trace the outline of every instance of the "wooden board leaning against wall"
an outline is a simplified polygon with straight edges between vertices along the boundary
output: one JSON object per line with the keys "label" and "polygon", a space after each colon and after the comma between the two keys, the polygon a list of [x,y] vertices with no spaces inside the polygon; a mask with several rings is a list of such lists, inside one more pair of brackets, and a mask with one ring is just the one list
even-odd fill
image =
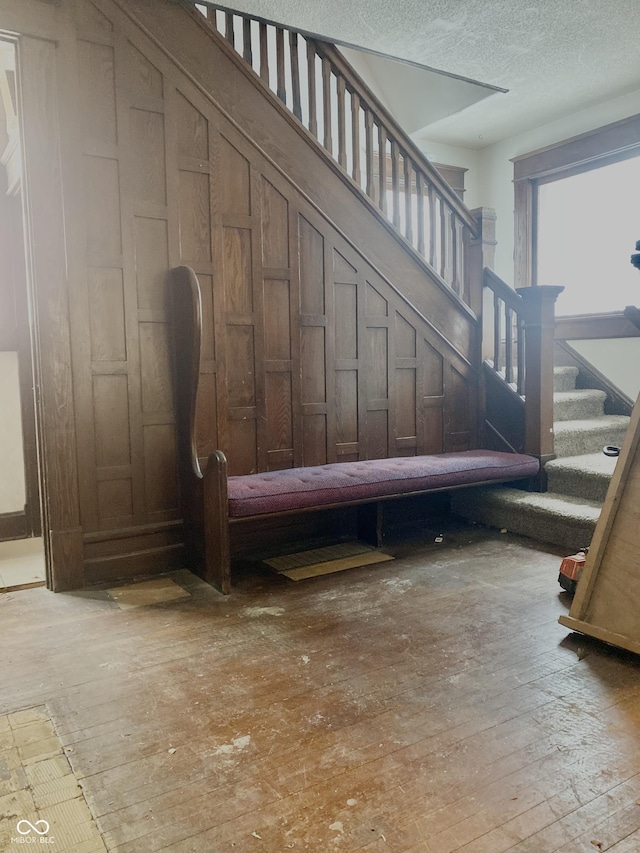
{"label": "wooden board leaning against wall", "polygon": [[595,638],[640,654],[640,561],[637,556],[640,546],[640,397],[634,407],[630,423],[595,531],[593,539],[569,614],[558,619],[561,624]]}

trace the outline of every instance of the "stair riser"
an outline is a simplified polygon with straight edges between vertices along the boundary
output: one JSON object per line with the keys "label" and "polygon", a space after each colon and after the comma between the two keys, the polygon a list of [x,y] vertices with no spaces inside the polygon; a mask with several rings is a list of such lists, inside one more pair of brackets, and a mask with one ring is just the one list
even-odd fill
{"label": "stair riser", "polygon": [[578,372],[576,368],[570,371],[571,372],[554,373],[554,391],[562,392],[575,390],[576,377]]}
{"label": "stair riser", "polygon": [[559,421],[590,419],[604,416],[604,408],[603,401],[599,398],[595,398],[585,397],[585,399],[557,401],[554,402],[554,420]]}
{"label": "stair riser", "polygon": [[522,507],[501,505],[493,507],[490,501],[467,499],[460,493],[452,503],[452,511],[469,520],[492,527],[505,528],[511,533],[515,533],[565,548],[568,553],[573,553],[582,547],[589,547],[595,527],[595,522],[583,519],[565,519],[539,509],[523,511]]}
{"label": "stair riser", "polygon": [[596,474],[588,475],[570,471],[554,471],[547,468],[548,484],[548,492],[563,495],[567,495],[602,503],[604,502],[611,477]]}
{"label": "stair riser", "polygon": [[587,432],[581,432],[561,434],[556,433],[554,443],[554,452],[558,457],[575,456],[600,452],[605,445],[622,445],[626,429],[620,428],[604,428],[600,430],[591,430]]}

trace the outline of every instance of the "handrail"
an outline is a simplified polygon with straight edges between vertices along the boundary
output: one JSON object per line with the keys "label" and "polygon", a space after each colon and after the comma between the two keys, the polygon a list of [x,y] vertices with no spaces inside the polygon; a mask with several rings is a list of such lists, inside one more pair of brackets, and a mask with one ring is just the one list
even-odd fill
{"label": "handrail", "polygon": [[334,46],[262,19],[234,12],[222,7],[208,6],[205,17],[213,28],[224,38],[312,135],[344,172],[376,206],[383,215],[456,295],[468,306],[474,302],[468,258],[469,241],[478,237],[476,219]]}
{"label": "handrail", "polygon": [[366,99],[369,105],[375,112],[378,118],[383,120],[388,133],[390,129],[398,142],[402,145],[440,193],[475,235],[476,229],[476,224],[473,216],[454,191],[424,154],[415,144],[358,74],[349,64],[336,46],[329,42],[315,41],[316,48],[321,55],[325,55],[345,78],[355,90],[359,91]]}
{"label": "handrail", "polygon": [[634,306],[627,306],[624,310],[595,314],[580,314],[564,316],[556,318],[555,336],[557,340],[586,340],[623,338],[640,336],[640,309]]}
{"label": "handrail", "polygon": [[636,306],[631,305],[626,307],[623,312],[624,317],[628,320],[640,331],[640,309]]}

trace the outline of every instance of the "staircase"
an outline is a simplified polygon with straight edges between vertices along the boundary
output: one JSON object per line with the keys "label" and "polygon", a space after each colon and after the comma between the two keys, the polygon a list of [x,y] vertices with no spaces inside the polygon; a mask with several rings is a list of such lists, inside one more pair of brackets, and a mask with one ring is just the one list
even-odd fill
{"label": "staircase", "polygon": [[508,530],[561,546],[569,552],[589,545],[617,459],[601,453],[604,445],[621,445],[629,422],[629,417],[604,415],[605,392],[593,389],[575,390],[578,367],[563,367],[554,368],[554,425],[556,458],[546,463],[545,470],[548,480],[548,492],[532,493],[510,488],[488,488],[456,494],[453,501],[453,511],[469,520]]}

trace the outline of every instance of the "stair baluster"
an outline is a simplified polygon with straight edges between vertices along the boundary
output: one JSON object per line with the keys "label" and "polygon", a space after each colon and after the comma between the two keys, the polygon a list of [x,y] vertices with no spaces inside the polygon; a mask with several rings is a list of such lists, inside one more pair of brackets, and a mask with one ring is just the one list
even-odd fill
{"label": "stair baluster", "polygon": [[[479,276],[475,279],[475,293],[464,262],[464,249],[477,235],[475,219],[439,173],[407,136],[334,45],[291,30],[286,30],[265,20],[210,6],[204,16],[221,34],[362,190],[383,216],[393,224],[412,248],[419,253],[452,292],[468,305],[481,302]],[[306,45],[307,62],[300,61],[300,51]],[[425,213],[425,193],[428,197],[428,218]],[[253,36],[256,21],[258,25],[258,39]]]}

